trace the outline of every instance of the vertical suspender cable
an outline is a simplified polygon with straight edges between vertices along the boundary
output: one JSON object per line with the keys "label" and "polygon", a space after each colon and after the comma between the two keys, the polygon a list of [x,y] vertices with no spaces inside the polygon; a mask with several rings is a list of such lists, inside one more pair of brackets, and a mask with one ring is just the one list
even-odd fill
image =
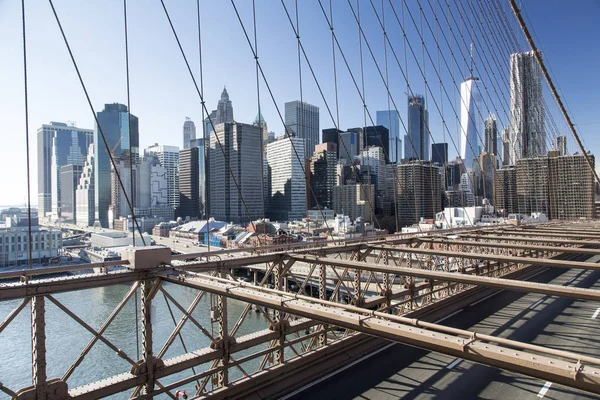
{"label": "vertical suspender cable", "polygon": [[[398,138],[393,138],[392,146],[396,149],[392,152],[395,156],[393,161],[390,159],[393,184],[394,204],[398,204],[397,193],[396,187],[398,183],[396,170],[393,163],[398,163],[400,159],[399,154],[400,150],[398,147]],[[384,0],[381,0],[382,12],[382,25],[384,49],[385,73],[386,87],[389,87],[388,55],[387,52],[387,34],[385,22],[385,7]],[[391,131],[392,128],[391,103],[391,93],[387,90],[387,107],[388,123]],[[399,224],[398,213],[394,211],[395,221],[395,232],[399,232]],[[380,171],[379,174],[385,174],[387,179],[387,163],[386,166],[386,171]],[[390,143],[390,139],[388,136],[388,143]],[[387,132],[390,136],[392,132]]]}
{"label": "vertical suspender cable", "polygon": [[28,255],[29,269],[32,269],[33,265],[32,250],[33,243],[32,232],[31,209],[31,199],[30,176],[30,157],[29,134],[28,96],[27,58],[26,45],[26,35],[25,12],[25,0],[21,0],[22,18],[22,26],[23,48],[24,95],[25,115],[25,124],[26,154],[26,164],[27,186],[27,199],[28,221]]}
{"label": "vertical suspender cable", "polygon": [[[130,93],[129,68],[128,43],[128,33],[127,10],[127,0],[123,0],[124,22],[125,53],[126,67],[127,104],[128,114],[128,130],[130,149],[132,145],[131,122]],[[138,312],[138,291],[136,288],[134,295],[135,321],[136,343],[136,350],[137,358],[140,359]],[[133,155],[130,151],[129,161],[130,173],[131,203],[130,208],[132,219],[135,220],[134,206],[135,202],[133,175]],[[134,248],[135,246],[135,227],[132,231],[132,242]],[[139,235],[143,238],[141,231]]]}
{"label": "vertical suspender cable", "polygon": [[200,0],[196,0],[197,16],[198,43],[199,63],[200,93],[202,93],[201,104],[201,119],[203,138],[203,146],[202,151],[204,155],[204,174],[203,191],[204,201],[203,212],[206,223],[205,234],[207,238],[207,251],[210,252],[210,221],[209,223],[210,203],[208,190],[209,175],[208,177],[209,167],[209,156],[207,139],[210,134],[211,133],[206,131],[206,125],[204,121],[205,109],[203,82],[202,42],[200,8]]}
{"label": "vertical suspender cable", "polygon": [[[133,207],[130,198],[127,194],[125,186],[116,167],[116,164],[109,145],[94,109],[88,92],[76,61],[56,10],[54,6],[53,0],[48,0],[62,37],[68,52],[78,78],[85,95],[86,99],[103,142],[104,146],[107,151],[111,165],[115,170],[119,187],[124,191],[126,201],[131,209]],[[141,229],[136,219],[132,219],[135,224],[142,239],[143,244],[145,244]]]}
{"label": "vertical suspender cable", "polygon": [[254,45],[255,51],[254,55],[255,63],[256,80],[258,119],[258,126],[260,129],[259,141],[261,169],[261,195],[263,224],[266,220],[265,209],[265,183],[264,168],[265,146],[263,132],[266,128],[263,124],[262,120],[260,96],[259,70],[258,63],[257,27],[256,22],[256,11],[255,0],[252,0],[253,23],[254,41]]}
{"label": "vertical suspender cable", "polygon": [[[128,42],[128,31],[127,8],[127,0],[123,0],[124,24],[125,59],[126,73],[126,78],[128,121],[128,133],[130,149],[129,160],[130,184],[130,198],[131,196],[130,211],[132,216],[132,220],[136,220],[134,208],[135,208],[135,192],[133,167],[134,161],[134,155],[131,150],[133,146],[132,145],[131,120],[130,93],[129,61]],[[135,227],[132,231],[132,243],[133,247],[136,247],[135,238]],[[140,235],[143,241],[143,235],[140,231]],[[139,150],[139,142],[138,144],[138,152]]]}

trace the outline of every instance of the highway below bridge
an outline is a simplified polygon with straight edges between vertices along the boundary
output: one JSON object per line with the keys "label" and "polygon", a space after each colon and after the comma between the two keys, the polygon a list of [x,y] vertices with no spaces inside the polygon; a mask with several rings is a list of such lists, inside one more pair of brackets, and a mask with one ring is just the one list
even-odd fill
{"label": "highway below bridge", "polygon": [[[339,399],[391,400],[396,399],[454,399],[459,398],[506,399],[599,399],[599,396],[543,380],[526,377],[457,358],[395,343],[390,343],[284,397],[289,400],[330,400],[334,392]],[[600,323],[600,302],[594,303],[534,294],[522,294],[510,291],[494,291],[484,297],[436,321],[447,326],[475,331],[518,341],[600,357],[598,338]],[[543,268],[528,281],[583,288],[600,289],[600,272]],[[564,258],[574,261],[598,261],[598,256],[573,255]]]}

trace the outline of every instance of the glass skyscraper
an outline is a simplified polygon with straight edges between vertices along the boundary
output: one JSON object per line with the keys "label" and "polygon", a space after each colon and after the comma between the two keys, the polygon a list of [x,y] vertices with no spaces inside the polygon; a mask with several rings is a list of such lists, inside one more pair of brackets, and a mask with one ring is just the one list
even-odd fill
{"label": "glass skyscraper", "polygon": [[531,158],[545,155],[547,150],[545,126],[545,110],[543,100],[542,72],[533,52],[511,53],[510,62],[510,152],[511,158],[510,163],[515,164],[520,158]]}
{"label": "glass skyscraper", "polygon": [[480,93],[478,87],[479,78],[473,77],[468,77],[465,81],[461,83],[461,111],[460,152],[460,156],[466,168],[471,168],[474,159],[478,158],[480,151],[480,143],[479,136],[483,133],[481,127],[481,119],[479,115],[479,111]]}
{"label": "glass skyscraper", "polygon": [[194,122],[189,118],[187,116],[183,126],[183,149],[187,149],[191,147],[190,143],[191,141],[196,139],[196,128]]}
{"label": "glass skyscraper", "polygon": [[426,109],[424,96],[420,95],[408,95],[408,132],[405,136],[404,147],[404,157],[408,159],[429,160],[430,143],[428,113]]}
{"label": "glass skyscraper", "polygon": [[[94,131],[94,152],[95,204],[95,219],[104,227],[108,227],[108,209],[111,202],[111,165],[109,152],[116,158],[128,160],[130,156],[135,164],[139,159],[139,125],[137,117],[128,113],[127,106],[119,103],[105,104],[104,110],[97,113],[98,124]],[[101,135],[100,130],[102,131],[108,145],[107,149]],[[129,133],[131,128],[131,142]],[[128,124],[130,120],[130,130]]]}
{"label": "glass skyscraper", "polygon": [[395,110],[376,111],[376,123],[388,129],[389,133],[389,154],[387,155],[390,162],[395,163],[399,162],[402,158],[402,140],[400,139],[399,126],[399,113]]}
{"label": "glass skyscraper", "polygon": [[304,155],[313,155],[315,147],[319,142],[319,108],[306,102],[293,101],[285,103],[285,126],[291,130],[295,136],[304,139]]}
{"label": "glass skyscraper", "polygon": [[38,183],[38,204],[40,218],[54,210],[58,214],[60,206],[60,167],[70,164],[82,165],[88,151],[88,147],[93,139],[93,131],[58,122],[50,122],[50,124],[45,124],[37,130]]}

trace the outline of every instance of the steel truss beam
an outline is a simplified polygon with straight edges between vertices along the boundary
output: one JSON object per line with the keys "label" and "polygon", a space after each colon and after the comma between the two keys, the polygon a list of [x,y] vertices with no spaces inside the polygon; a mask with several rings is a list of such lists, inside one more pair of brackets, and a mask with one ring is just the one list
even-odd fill
{"label": "steel truss beam", "polygon": [[596,244],[595,242],[587,240],[558,239],[536,238],[521,236],[512,236],[490,235],[464,234],[458,235],[462,239],[466,239],[496,241],[501,243],[508,242],[538,243],[566,245],[579,246],[584,246]]}
{"label": "steel truss beam", "polygon": [[123,270],[99,274],[88,274],[57,278],[40,279],[22,282],[4,284],[0,285],[0,301],[15,299],[20,299],[31,296],[52,294],[69,291],[80,290],[125,283],[130,283],[141,280],[148,276],[152,272],[146,271],[127,271]]}
{"label": "steel truss beam", "polygon": [[[428,350],[446,354],[467,360],[550,381],[587,391],[600,394],[600,369],[590,365],[600,365],[600,359],[593,358],[568,352],[547,349],[542,347],[481,334],[475,332],[446,327],[360,308],[270,289],[266,289],[206,276],[205,278],[196,277],[183,279],[180,284],[242,301],[260,305],[283,312],[314,319],[321,322],[392,340]],[[566,358],[573,361],[564,361],[556,357]]]}
{"label": "steel truss beam", "polygon": [[522,244],[500,243],[488,241],[484,241],[486,237],[483,237],[484,240],[474,241],[454,240],[419,238],[415,239],[416,241],[424,243],[432,243],[440,245],[476,247],[482,247],[508,249],[524,250],[545,251],[563,253],[570,253],[594,255],[600,255],[600,249],[595,249],[575,247],[566,247],[562,246],[558,247],[550,246],[528,245]]}
{"label": "steel truss beam", "polygon": [[600,264],[591,262],[569,261],[544,258],[492,255],[479,254],[463,252],[434,250],[418,248],[408,247],[378,246],[373,246],[374,249],[413,254],[432,255],[444,257],[451,257],[459,259],[466,259],[486,261],[495,261],[505,263],[516,263],[550,267],[583,269],[588,270],[600,270]]}
{"label": "steel truss beam", "polygon": [[388,274],[407,276],[427,279],[431,282],[436,281],[455,282],[531,293],[537,293],[554,296],[585,300],[600,301],[600,290],[573,287],[499,278],[475,276],[453,272],[432,271],[423,269],[391,266],[386,265],[352,261],[342,261],[311,256],[294,255],[293,257],[299,261],[313,262],[334,267],[343,268],[353,268],[363,270]]}
{"label": "steel truss beam", "polygon": [[565,233],[565,231],[560,230],[556,232],[527,230],[501,230],[493,233],[502,235],[525,236],[537,237],[564,238],[572,238],[585,239],[596,240],[600,239],[600,235],[593,235],[588,231],[584,233],[583,232],[579,234],[575,233]]}

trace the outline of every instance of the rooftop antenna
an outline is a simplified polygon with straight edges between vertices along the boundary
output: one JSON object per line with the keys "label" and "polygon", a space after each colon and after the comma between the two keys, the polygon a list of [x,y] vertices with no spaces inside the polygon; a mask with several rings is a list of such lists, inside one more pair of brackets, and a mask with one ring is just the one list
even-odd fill
{"label": "rooftop antenna", "polygon": [[473,77],[474,61],[474,45],[472,42],[470,45],[470,77]]}

